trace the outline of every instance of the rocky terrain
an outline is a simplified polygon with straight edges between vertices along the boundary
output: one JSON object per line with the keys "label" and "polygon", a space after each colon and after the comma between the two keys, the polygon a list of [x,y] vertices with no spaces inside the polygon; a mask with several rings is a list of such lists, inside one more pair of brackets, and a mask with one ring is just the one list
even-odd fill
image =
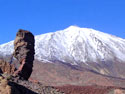
{"label": "rocky terrain", "polygon": [[66,93],[67,94],[125,94],[125,88],[113,87],[107,86],[109,87],[103,86],[74,86],[68,85],[70,86],[65,86],[55,87],[62,91]]}
{"label": "rocky terrain", "polygon": [[4,73],[5,74],[1,74],[0,79],[0,94],[125,94],[125,88],[116,87],[108,86],[99,86],[95,85],[83,86],[70,85],[60,86],[53,86],[55,87],[50,86],[46,86],[38,82],[31,80],[33,81],[20,80],[15,78],[8,74]]}
{"label": "rocky terrain", "polygon": [[125,89],[125,79],[118,78],[104,75],[98,73],[87,69],[80,68],[76,66],[68,65],[63,63],[61,64],[60,62],[48,63],[43,63],[36,61],[35,60],[34,65],[33,72],[31,76],[31,80],[32,79],[36,80],[46,85],[56,86],[69,85],[75,85],[79,86],[78,85],[82,86],[91,85],[108,86],[113,86],[124,87]]}
{"label": "rocky terrain", "polygon": [[39,83],[32,82],[30,81],[23,80],[19,79],[21,80],[15,78],[8,74],[2,74],[0,77],[0,94],[66,94],[53,87],[49,86],[45,86]]}

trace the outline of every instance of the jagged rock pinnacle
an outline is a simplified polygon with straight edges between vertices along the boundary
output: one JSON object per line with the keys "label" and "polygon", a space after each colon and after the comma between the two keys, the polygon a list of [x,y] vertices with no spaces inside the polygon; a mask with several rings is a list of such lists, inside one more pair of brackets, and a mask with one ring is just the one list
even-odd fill
{"label": "jagged rock pinnacle", "polygon": [[18,75],[23,78],[23,79],[28,80],[28,79],[30,76],[32,72],[33,63],[35,51],[34,49],[34,45],[35,41],[34,36],[31,32],[24,30],[21,29],[17,32],[16,37],[14,43],[14,52],[13,54],[14,56],[18,61],[20,65],[18,69],[18,70],[13,74]]}

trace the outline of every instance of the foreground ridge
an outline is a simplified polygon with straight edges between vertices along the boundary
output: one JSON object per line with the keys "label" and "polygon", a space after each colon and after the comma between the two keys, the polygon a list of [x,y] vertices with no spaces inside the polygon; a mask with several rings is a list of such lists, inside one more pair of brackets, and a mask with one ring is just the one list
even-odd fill
{"label": "foreground ridge", "polygon": [[45,86],[38,82],[36,83],[29,81],[18,79],[14,77],[10,76],[12,75],[6,74],[1,74],[0,79],[0,94],[66,94],[59,91],[59,90],[54,88],[54,87],[49,86]]}

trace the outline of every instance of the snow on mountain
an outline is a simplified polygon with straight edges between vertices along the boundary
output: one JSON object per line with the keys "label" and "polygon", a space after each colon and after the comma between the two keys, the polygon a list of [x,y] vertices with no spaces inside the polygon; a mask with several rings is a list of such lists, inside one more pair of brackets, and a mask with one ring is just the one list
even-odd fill
{"label": "snow on mountain", "polygon": [[4,56],[11,55],[12,54],[14,50],[14,47],[13,42],[15,41],[10,41],[10,42],[0,45],[0,55]]}
{"label": "snow on mountain", "polygon": [[[121,38],[104,33],[93,29],[86,28],[82,28],[75,26],[71,26],[63,30],[58,31],[53,33],[49,33],[35,36],[35,41],[36,41],[35,45],[36,55],[35,53],[35,58],[39,60],[48,60],[53,61],[58,60],[64,62],[72,62],[72,64],[77,64],[83,62],[83,63],[88,62],[92,62],[105,61],[112,60],[125,61],[125,40]],[[13,41],[0,45],[0,54],[5,56],[6,55],[12,54],[13,50]]]}

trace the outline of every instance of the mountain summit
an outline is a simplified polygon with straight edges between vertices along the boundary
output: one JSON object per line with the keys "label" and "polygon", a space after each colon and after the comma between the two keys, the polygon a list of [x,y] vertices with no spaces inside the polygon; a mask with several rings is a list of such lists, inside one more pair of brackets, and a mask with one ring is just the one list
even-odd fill
{"label": "mountain summit", "polygon": [[[96,62],[97,63],[101,61],[114,61],[125,62],[125,40],[121,38],[104,33],[93,29],[86,28],[82,28],[75,26],[71,26],[63,30],[58,31],[53,33],[49,33],[35,36],[36,44],[35,42],[35,46],[36,54],[35,55],[36,59],[41,60],[58,61],[65,62],[69,62],[73,64],[74,65],[76,65],[80,63],[92,62]],[[5,56],[13,53],[13,41],[12,41],[5,44],[0,45],[0,54]]]}

